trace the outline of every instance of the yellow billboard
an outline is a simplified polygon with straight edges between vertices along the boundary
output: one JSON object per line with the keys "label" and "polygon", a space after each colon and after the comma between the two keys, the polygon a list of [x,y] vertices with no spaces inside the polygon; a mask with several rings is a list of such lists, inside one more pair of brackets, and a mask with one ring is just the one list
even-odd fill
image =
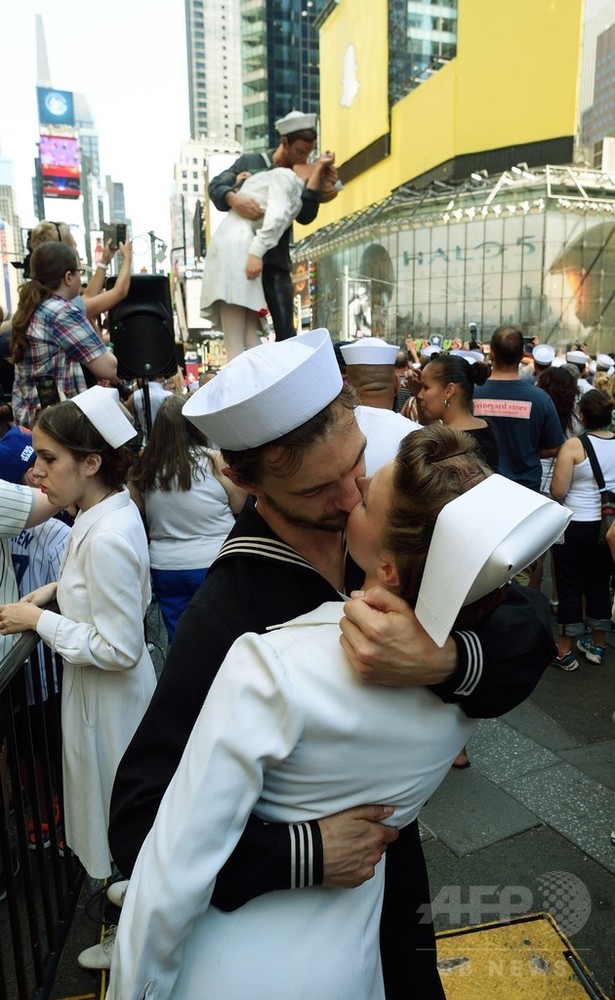
{"label": "yellow billboard", "polygon": [[[320,33],[321,90],[321,147],[336,150],[338,165],[342,165],[388,131],[389,110],[391,117],[389,154],[377,160],[366,157],[335,201],[321,207],[316,223],[301,230],[301,236],[387,197],[393,189],[443,167],[447,178],[464,174],[460,158],[501,149],[507,167],[527,158],[515,149],[574,136],[576,131],[583,0],[471,0],[458,0],[457,56],[395,104],[388,108],[388,0],[341,0],[323,24]],[[350,45],[355,47],[355,76],[345,77],[344,62]]]}
{"label": "yellow billboard", "polygon": [[453,148],[455,155],[561,137],[575,135],[577,120],[577,101],[581,48],[582,0],[518,0],[513,4],[500,0],[460,0],[456,68],[456,92],[448,96],[456,102]]}
{"label": "yellow billboard", "polygon": [[388,4],[379,0],[341,0],[320,30],[320,92],[321,146],[335,151],[337,164],[342,165],[389,131],[388,96]]}

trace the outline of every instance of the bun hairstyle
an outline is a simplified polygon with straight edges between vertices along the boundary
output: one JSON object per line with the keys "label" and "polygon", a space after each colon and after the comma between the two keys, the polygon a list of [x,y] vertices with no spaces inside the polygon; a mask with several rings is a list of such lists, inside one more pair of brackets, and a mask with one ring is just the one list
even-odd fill
{"label": "bun hairstyle", "polygon": [[428,361],[423,370],[429,369],[429,375],[443,386],[453,383],[458,386],[463,400],[470,406],[473,398],[474,386],[484,385],[490,374],[490,367],[482,361],[472,364],[464,358],[455,355],[443,354],[438,354]]}
{"label": "bun hairstyle", "polygon": [[445,505],[479,483],[492,473],[478,457],[473,439],[463,432],[441,424],[433,424],[409,434],[401,442],[394,464],[392,502],[382,540],[384,550],[393,553],[400,580],[399,593],[412,607],[416,602],[436,518]]}
{"label": "bun hairstyle", "polygon": [[101,465],[96,476],[110,489],[120,489],[126,481],[133,459],[133,453],[126,444],[115,449],[103,438],[94,425],[80,408],[69,399],[43,409],[35,420],[35,425],[56,442],[69,450],[77,462],[83,461],[87,455],[96,454],[101,455]]}

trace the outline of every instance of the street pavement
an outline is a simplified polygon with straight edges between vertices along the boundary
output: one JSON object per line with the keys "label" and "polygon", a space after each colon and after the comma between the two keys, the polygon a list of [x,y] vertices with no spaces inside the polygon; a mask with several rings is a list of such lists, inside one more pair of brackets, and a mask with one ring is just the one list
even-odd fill
{"label": "street pavement", "polygon": [[[603,665],[591,665],[579,654],[579,669],[571,674],[549,667],[530,700],[501,719],[482,721],[469,747],[470,768],[452,771],[421,813],[420,822],[431,885],[432,905],[437,932],[545,911],[550,912],[607,998],[614,1000],[615,850],[609,839],[615,820],[615,632],[608,636],[608,651]],[[100,884],[86,883],[52,996],[56,1000],[97,995],[97,977],[78,968],[75,955],[97,940],[98,925],[85,914],[87,898]],[[505,963],[492,963],[493,979],[483,996],[498,996],[498,976],[507,976]],[[159,621],[149,623],[151,641],[165,647]],[[163,652],[153,651],[159,668]]]}
{"label": "street pavement", "polygon": [[[549,911],[607,997],[612,999],[615,970],[615,847],[609,842],[615,819],[615,725],[611,717],[615,708],[615,634],[611,635],[605,663],[595,667],[579,656],[579,670],[569,673],[549,667],[531,698],[502,719],[482,721],[469,747],[470,769],[451,772],[420,816],[431,886],[432,908],[437,931]],[[497,996],[496,981],[489,995]]]}

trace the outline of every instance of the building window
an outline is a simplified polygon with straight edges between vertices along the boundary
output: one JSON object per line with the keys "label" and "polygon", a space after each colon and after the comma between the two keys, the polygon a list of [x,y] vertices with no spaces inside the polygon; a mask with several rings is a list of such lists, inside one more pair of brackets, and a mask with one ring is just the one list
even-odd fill
{"label": "building window", "polygon": [[389,0],[389,101],[391,105],[396,103],[426,80],[456,55],[457,17],[457,0]]}

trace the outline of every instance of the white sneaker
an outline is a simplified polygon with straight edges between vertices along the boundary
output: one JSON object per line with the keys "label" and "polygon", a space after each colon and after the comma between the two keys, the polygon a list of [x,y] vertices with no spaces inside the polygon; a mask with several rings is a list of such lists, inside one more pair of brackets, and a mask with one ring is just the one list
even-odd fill
{"label": "white sneaker", "polygon": [[122,881],[117,881],[110,884],[107,889],[107,897],[112,904],[118,907],[122,907],[129,882],[127,879]]}
{"label": "white sneaker", "polygon": [[94,970],[106,970],[110,969],[112,956],[116,935],[116,926],[111,925],[105,931],[102,941],[98,944],[83,950],[78,956],[77,960],[79,965],[83,968]]}

